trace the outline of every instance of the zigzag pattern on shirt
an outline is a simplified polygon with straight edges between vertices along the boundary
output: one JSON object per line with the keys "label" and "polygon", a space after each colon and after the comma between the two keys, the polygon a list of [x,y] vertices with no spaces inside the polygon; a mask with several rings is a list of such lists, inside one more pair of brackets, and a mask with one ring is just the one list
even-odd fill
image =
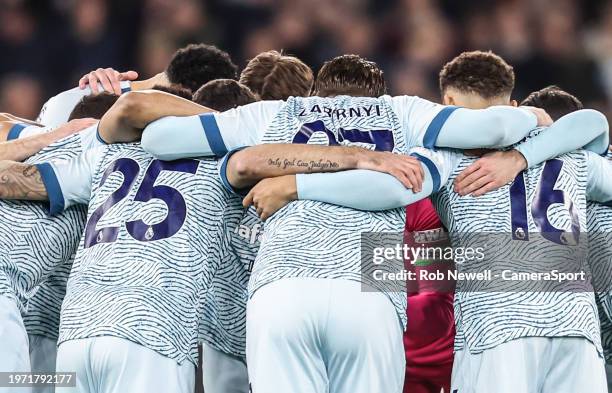
{"label": "zigzag pattern on shirt", "polygon": [[[182,363],[185,359],[197,364],[197,346],[200,298],[210,284],[219,262],[213,255],[213,251],[221,241],[223,210],[227,193],[217,180],[217,162],[213,160],[197,160],[198,166],[195,174],[167,170],[161,171],[154,183],[155,187],[164,186],[176,190],[182,196],[186,210],[185,221],[175,235],[151,241],[137,240],[127,231],[127,222],[141,220],[150,226],[174,217],[174,208],[158,199],[143,202],[135,201],[135,195],[142,184],[147,170],[154,160],[136,144],[110,146],[100,153],[99,166],[93,181],[92,198],[89,205],[88,217],[125,181],[120,172],[113,172],[102,186],[99,182],[105,170],[119,159],[135,160],[140,169],[127,196],[105,212],[96,228],[119,227],[116,242],[99,243],[85,249],[82,238],[73,266],[62,308],[59,341],[108,335],[130,340]],[[181,205],[181,200],[173,198],[167,203]]]}
{"label": "zigzag pattern on shirt", "polygon": [[[0,244],[0,293],[16,298],[24,314],[24,323],[29,334],[38,334],[53,338],[58,336],[59,311],[65,290],[65,282],[69,274],[72,256],[76,251],[85,220],[86,210],[83,206],[73,207],[54,217],[48,217],[46,204],[37,202],[7,201],[1,200],[0,205],[0,236],[3,240]],[[89,147],[91,134],[95,132],[95,128],[68,137],[52,144],[24,162],[31,164],[70,159],[76,157]]]}
{"label": "zigzag pattern on shirt", "polygon": [[[539,281],[537,285],[523,281],[504,281],[502,290],[499,280],[460,280],[457,284],[455,299],[455,310],[457,329],[456,351],[467,346],[471,352],[477,353],[516,338],[532,336],[576,336],[588,338],[601,351],[597,311],[590,281],[583,283],[558,283],[554,281]],[[586,236],[580,236],[578,246],[561,245],[543,238],[533,216],[532,203],[538,194],[544,163],[524,172],[527,226],[523,234],[529,234],[529,241],[513,240],[510,184],[478,198],[460,196],[453,192],[452,180],[476,159],[466,157],[460,160],[449,181],[433,199],[442,220],[449,230],[453,247],[484,247],[486,258],[482,261],[468,261],[456,266],[460,272],[509,269],[518,272],[549,272],[554,269],[574,271],[581,267],[590,278],[590,271],[585,261],[587,246]],[[567,209],[571,200],[581,234],[586,232],[586,194],[587,167],[584,152],[575,152],[556,158],[562,162],[561,172],[553,189],[565,191],[565,204],[552,204],[545,213],[551,225],[572,234],[572,216]],[[517,237],[523,236],[521,232],[516,232]]]}
{"label": "zigzag pattern on shirt", "polygon": [[[295,201],[283,208],[266,222],[265,232],[249,283],[249,296],[261,287],[276,280],[295,277],[328,278],[361,281],[361,234],[369,232],[387,232],[402,233],[405,222],[405,214],[403,209],[381,212],[365,212],[313,201]],[[343,96],[332,99],[317,98],[290,98],[270,124],[263,138],[263,143],[292,143],[294,137],[303,124],[321,121],[341,144],[373,148],[362,143],[354,143],[339,136],[340,129],[351,129],[375,133],[382,130],[392,131],[393,153],[408,154],[405,138],[401,123],[392,108],[389,97],[373,98],[355,98]],[[385,291],[394,305],[401,321],[406,324],[406,299],[405,288],[400,288],[397,292]],[[347,117],[333,115],[344,112],[348,113],[351,107],[378,107],[369,116]],[[322,132],[314,132],[308,140],[309,144],[330,144],[329,136]],[[313,111],[314,107],[327,108],[328,113]]]}
{"label": "zigzag pattern on shirt", "polygon": [[[612,362],[612,246],[612,208],[593,202],[589,202],[587,206],[587,222],[589,233],[589,262],[591,267],[601,325],[602,343],[605,356],[608,362]],[[612,152],[608,152],[607,156],[612,166]]]}

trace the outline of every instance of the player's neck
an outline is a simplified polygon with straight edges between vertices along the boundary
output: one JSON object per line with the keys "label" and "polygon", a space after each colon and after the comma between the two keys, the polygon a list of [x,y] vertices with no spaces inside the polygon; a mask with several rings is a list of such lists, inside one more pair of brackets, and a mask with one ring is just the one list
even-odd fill
{"label": "player's neck", "polygon": [[144,90],[151,89],[157,85],[167,86],[170,84],[164,72],[161,72],[150,78],[145,80],[137,81],[133,81],[131,84],[131,90]]}

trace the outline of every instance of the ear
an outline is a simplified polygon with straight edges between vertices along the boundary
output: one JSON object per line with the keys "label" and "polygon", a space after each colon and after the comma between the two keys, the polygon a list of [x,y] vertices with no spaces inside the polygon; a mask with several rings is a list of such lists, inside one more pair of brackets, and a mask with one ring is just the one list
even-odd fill
{"label": "ear", "polygon": [[518,107],[518,103],[517,100],[511,100],[510,103],[510,105],[514,107]]}
{"label": "ear", "polygon": [[455,101],[453,97],[447,93],[445,93],[443,97],[443,104],[446,105],[455,105]]}

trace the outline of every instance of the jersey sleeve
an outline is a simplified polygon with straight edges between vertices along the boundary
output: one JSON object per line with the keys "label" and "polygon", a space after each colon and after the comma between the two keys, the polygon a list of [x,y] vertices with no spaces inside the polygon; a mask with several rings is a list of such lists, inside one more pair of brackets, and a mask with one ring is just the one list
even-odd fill
{"label": "jersey sleeve", "polygon": [[106,148],[104,145],[95,149],[92,149],[73,159],[69,160],[36,164],[48,195],[50,206],[50,214],[54,215],[59,213],[73,205],[80,204],[87,204],[91,198],[92,180],[95,172]]}
{"label": "jersey sleeve", "polygon": [[[49,99],[43,106],[36,121],[38,123],[48,126],[56,127],[68,121],[69,117],[77,103],[84,97],[93,94],[89,86],[85,87],[87,88],[81,89],[78,87],[65,91]],[[121,81],[120,85],[123,93],[130,91],[131,87],[130,81]],[[104,89],[100,84],[100,89]]]}
{"label": "jersey sleeve", "polygon": [[7,137],[7,141],[14,140],[27,137],[45,133],[50,131],[54,128],[48,126],[42,127],[35,125],[28,124],[24,123],[18,123],[13,126],[9,131]]}
{"label": "jersey sleeve", "polygon": [[609,180],[612,179],[612,162],[592,152],[587,151],[588,174],[587,193],[587,197],[589,200],[601,203],[607,206],[612,206],[612,182]]}
{"label": "jersey sleeve", "polygon": [[99,122],[84,130],[80,131],[81,143],[82,151],[85,151],[107,145],[107,143],[100,137],[98,128]]}
{"label": "jersey sleeve", "polygon": [[508,106],[495,106],[484,109],[473,110],[451,106],[444,106],[416,97],[393,97],[393,108],[400,117],[406,137],[407,142],[412,146],[423,146],[427,148],[442,147],[461,149],[490,148],[497,148],[509,146],[518,142],[528,135],[537,125],[537,116],[527,109]]}
{"label": "jersey sleeve", "polygon": [[422,190],[417,193],[405,188],[402,183],[393,176],[380,172],[365,170],[352,170],[332,173],[300,174],[296,175],[296,183],[299,199],[315,200],[356,209],[374,211],[391,209],[405,206],[423,199],[435,192],[448,180],[456,162],[453,153],[443,150],[436,152],[426,149],[415,149],[410,153],[421,161],[425,175]]}
{"label": "jersey sleeve", "polygon": [[261,101],[219,113],[208,113],[196,116],[178,117],[165,117],[149,124],[143,132],[142,139],[143,148],[158,159],[171,160],[182,158],[204,157],[209,156],[223,157],[229,151],[241,147],[259,144],[269,124],[284,103],[283,101]]}
{"label": "jersey sleeve", "polygon": [[78,87],[63,92],[49,99],[43,106],[36,122],[48,126],[56,127],[68,121],[70,114],[81,98],[91,94],[89,87],[82,89]]}
{"label": "jersey sleeve", "polygon": [[441,105],[415,96],[398,96],[392,98],[392,104],[394,111],[398,114],[408,146],[424,146],[429,148],[433,147],[441,128],[448,118],[458,107]]}
{"label": "jersey sleeve", "polygon": [[562,154],[583,148],[599,154],[607,152],[609,141],[609,126],[606,117],[596,110],[584,109],[567,114],[559,119],[549,127],[532,138],[526,140],[515,147],[526,159],[529,168]]}

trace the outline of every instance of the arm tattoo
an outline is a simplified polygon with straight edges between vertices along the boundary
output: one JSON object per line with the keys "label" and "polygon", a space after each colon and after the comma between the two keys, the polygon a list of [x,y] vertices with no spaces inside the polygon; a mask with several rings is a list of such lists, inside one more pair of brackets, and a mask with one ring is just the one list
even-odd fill
{"label": "arm tattoo", "polygon": [[32,165],[9,161],[0,161],[0,198],[5,199],[38,200],[48,200],[47,192],[37,167]]}
{"label": "arm tattoo", "polygon": [[289,159],[278,157],[274,158],[269,158],[267,162],[269,166],[281,169],[296,168],[300,168],[307,172],[322,172],[334,170],[338,170],[340,166],[338,162],[327,160],[323,160],[321,159],[316,161],[314,160],[307,161],[294,158],[293,159]]}

